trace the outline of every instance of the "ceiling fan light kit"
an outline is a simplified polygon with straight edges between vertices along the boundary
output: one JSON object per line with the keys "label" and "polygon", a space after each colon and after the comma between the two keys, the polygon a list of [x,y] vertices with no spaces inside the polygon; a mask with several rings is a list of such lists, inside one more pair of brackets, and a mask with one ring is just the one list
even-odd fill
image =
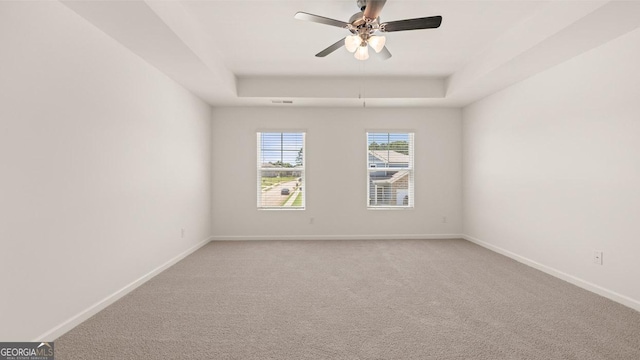
{"label": "ceiling fan light kit", "polygon": [[376,53],[380,53],[384,47],[386,40],[385,36],[370,36],[364,40],[360,35],[351,35],[344,38],[345,49],[352,53],[354,53],[354,57],[359,60],[365,60],[369,58],[368,53],[367,46],[371,46]]}
{"label": "ceiling fan light kit", "polygon": [[381,54],[383,61],[393,56],[385,46],[386,40],[386,36],[375,35],[376,32],[391,32],[437,28],[441,25],[442,20],[442,16],[435,16],[403,20],[381,23],[379,16],[387,0],[357,0],[357,4],[361,11],[355,14],[346,22],[303,12],[299,12],[294,15],[296,19],[308,21],[344,28],[351,32],[351,35],[347,36],[318,53],[315,57],[324,57],[333,52],[344,45],[347,50],[354,53],[354,57],[359,60],[364,60],[369,59],[368,46],[371,46],[375,52]]}
{"label": "ceiling fan light kit", "polygon": [[379,36],[373,35],[372,37],[371,35],[367,41],[369,45],[373,48],[376,53],[380,53],[384,47],[386,42],[386,37],[384,36]]}
{"label": "ceiling fan light kit", "polygon": [[355,52],[354,55],[355,58],[359,60],[366,60],[369,58],[368,47],[366,46],[359,46]]}
{"label": "ceiling fan light kit", "polygon": [[345,48],[350,52],[355,52],[362,42],[361,38],[357,35],[351,35],[345,37]]}

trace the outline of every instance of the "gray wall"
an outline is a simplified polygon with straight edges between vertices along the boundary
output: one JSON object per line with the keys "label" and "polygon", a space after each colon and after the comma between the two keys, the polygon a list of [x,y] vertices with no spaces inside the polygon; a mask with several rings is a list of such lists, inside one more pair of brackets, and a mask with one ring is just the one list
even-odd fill
{"label": "gray wall", "polygon": [[186,250],[209,238],[210,234],[211,136],[210,107],[58,2],[0,3],[0,127],[0,285],[0,340],[5,341],[31,341],[44,335],[48,341],[92,307]]}
{"label": "gray wall", "polygon": [[[464,113],[463,157],[464,231],[469,237],[482,242],[496,250],[511,254],[541,269],[640,310],[640,263],[637,258],[640,253],[640,229],[638,222],[640,211],[640,69],[640,29],[628,34],[465,108]],[[603,266],[592,263],[593,251],[604,251]]]}
{"label": "gray wall", "polygon": [[[461,111],[457,109],[417,109],[280,108],[215,108],[213,112],[213,152],[216,160],[213,177],[213,226],[215,239],[225,239],[398,238],[413,238],[438,237],[461,233]],[[306,211],[257,210],[257,164],[256,131],[298,129],[306,132]],[[410,210],[367,210],[366,130],[395,130],[415,131],[415,208]],[[447,223],[441,221],[446,215]]]}

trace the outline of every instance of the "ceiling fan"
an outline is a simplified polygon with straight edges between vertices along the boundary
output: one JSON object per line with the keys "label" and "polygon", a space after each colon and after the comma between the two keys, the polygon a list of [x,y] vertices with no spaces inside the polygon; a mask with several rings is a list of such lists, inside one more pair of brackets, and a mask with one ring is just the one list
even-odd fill
{"label": "ceiling fan", "polygon": [[299,20],[303,20],[344,28],[350,31],[352,35],[346,36],[315,55],[317,57],[325,57],[344,45],[348,51],[353,52],[356,59],[361,60],[369,59],[368,46],[372,47],[376,53],[380,53],[383,59],[386,60],[392,56],[385,44],[386,40],[385,36],[375,35],[376,31],[382,33],[423,29],[438,28],[441,24],[442,20],[442,16],[435,16],[402,20],[380,23],[379,16],[387,0],[357,0],[357,5],[361,11],[355,14],[346,22],[303,12],[297,12],[294,17]]}

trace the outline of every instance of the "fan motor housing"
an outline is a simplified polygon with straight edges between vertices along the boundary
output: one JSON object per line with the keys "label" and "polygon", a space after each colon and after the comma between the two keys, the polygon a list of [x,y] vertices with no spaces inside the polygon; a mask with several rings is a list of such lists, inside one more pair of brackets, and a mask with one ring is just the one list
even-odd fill
{"label": "fan motor housing", "polygon": [[375,32],[379,28],[378,23],[379,25],[379,18],[371,22],[367,22],[364,18],[364,12],[358,12],[349,18],[349,22],[351,25],[350,31],[354,34],[359,34],[367,37]]}
{"label": "fan motor housing", "polygon": [[357,27],[365,23],[364,17],[364,13],[362,12],[357,12],[359,13],[355,13],[349,20],[349,23],[353,25],[355,27]]}

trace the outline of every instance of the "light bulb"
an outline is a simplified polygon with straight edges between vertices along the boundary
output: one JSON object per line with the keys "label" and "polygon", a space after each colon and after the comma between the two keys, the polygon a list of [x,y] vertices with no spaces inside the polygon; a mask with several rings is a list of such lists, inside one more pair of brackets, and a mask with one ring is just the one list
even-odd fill
{"label": "light bulb", "polygon": [[345,45],[346,49],[350,52],[354,52],[361,45],[361,41],[360,36],[356,35],[353,35],[345,37]]}
{"label": "light bulb", "polygon": [[384,48],[386,40],[385,36],[371,36],[368,40],[368,44],[374,49],[376,53],[379,53]]}
{"label": "light bulb", "polygon": [[354,56],[356,59],[361,60],[367,60],[369,57],[368,48],[365,43],[365,46],[361,46],[355,51]]}

